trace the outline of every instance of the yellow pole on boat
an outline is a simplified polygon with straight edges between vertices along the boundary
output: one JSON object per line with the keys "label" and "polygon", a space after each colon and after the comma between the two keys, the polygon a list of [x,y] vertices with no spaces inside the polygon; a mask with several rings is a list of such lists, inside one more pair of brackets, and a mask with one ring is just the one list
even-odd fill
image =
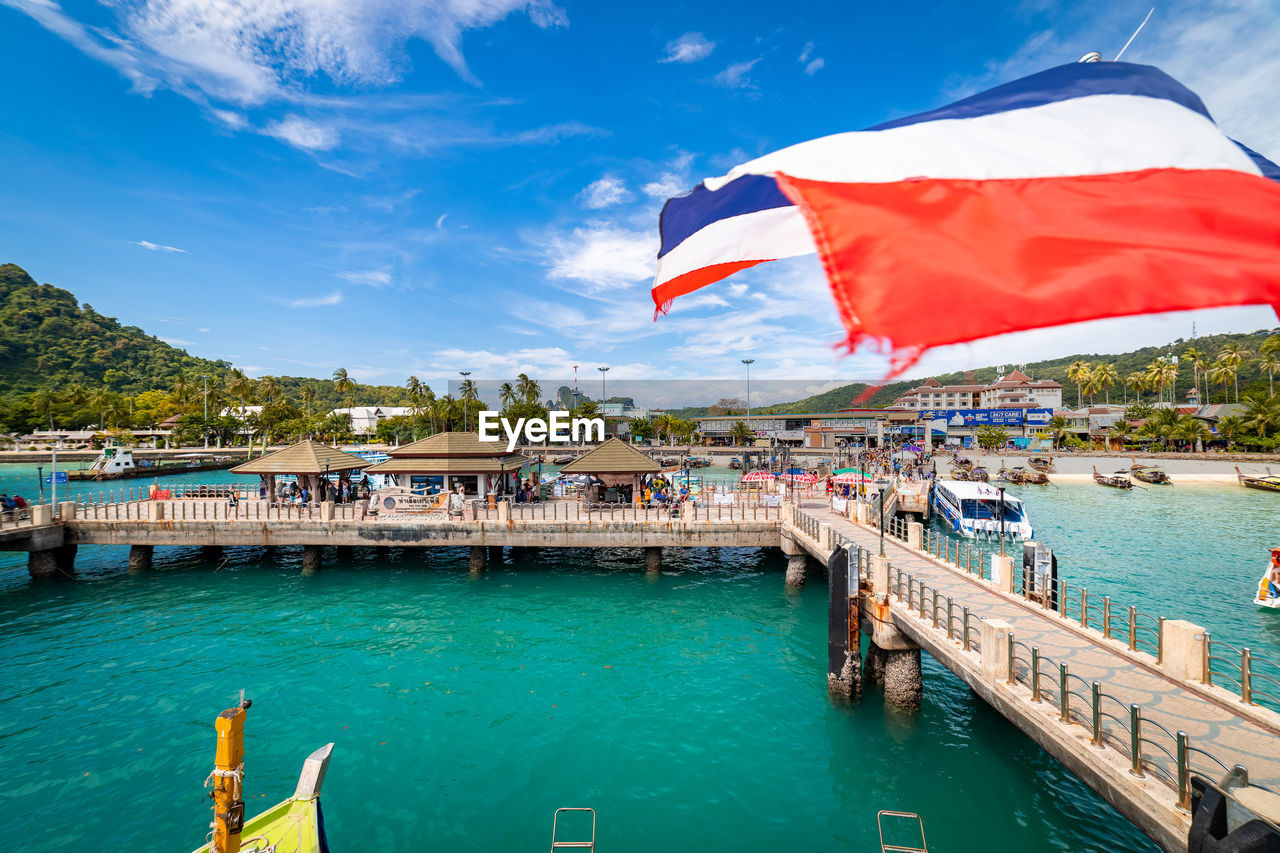
{"label": "yellow pole on boat", "polygon": [[242,796],[244,745],[244,724],[247,710],[252,702],[243,699],[240,705],[221,712],[215,722],[217,741],[215,756],[215,768],[212,773],[213,789],[211,793],[214,814],[211,852],[216,853],[239,853],[245,806]]}

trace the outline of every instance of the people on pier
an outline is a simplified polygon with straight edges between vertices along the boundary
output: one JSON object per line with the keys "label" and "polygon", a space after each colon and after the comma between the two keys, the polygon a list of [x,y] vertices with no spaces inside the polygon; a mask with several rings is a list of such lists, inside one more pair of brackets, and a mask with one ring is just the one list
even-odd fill
{"label": "people on pier", "polygon": [[1268,584],[1270,597],[1275,598],[1280,598],[1280,547],[1271,548],[1271,560],[1268,573]]}

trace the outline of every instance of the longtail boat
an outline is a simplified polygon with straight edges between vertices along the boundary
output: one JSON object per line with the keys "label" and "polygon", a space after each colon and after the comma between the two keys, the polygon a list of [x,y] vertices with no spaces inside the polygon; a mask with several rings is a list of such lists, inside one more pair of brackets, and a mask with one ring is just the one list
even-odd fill
{"label": "longtail boat", "polygon": [[1268,474],[1261,477],[1257,477],[1244,475],[1237,466],[1235,469],[1237,474],[1239,483],[1243,486],[1247,488],[1269,491],[1280,492],[1280,476],[1272,475],[1268,468]]}
{"label": "longtail boat", "polygon": [[1122,489],[1133,489],[1133,484],[1127,477],[1125,472],[1118,472],[1114,475],[1106,475],[1099,473],[1095,466],[1093,469],[1093,478],[1095,482],[1101,485]]}
{"label": "longtail boat", "polygon": [[1021,467],[1010,468],[1005,465],[1003,460],[1001,460],[1001,466],[996,475],[997,480],[1013,484],[1021,484],[1025,482],[1023,471]]}
{"label": "longtail boat", "polygon": [[1045,485],[1050,483],[1049,477],[1042,471],[1018,466],[1010,470],[1017,473],[1021,478],[1021,483],[1028,484]]}
{"label": "longtail boat", "polygon": [[951,469],[950,474],[951,479],[958,481],[968,481],[970,478],[968,469],[956,467]]}
{"label": "longtail boat", "polygon": [[1043,472],[1047,472],[1053,470],[1053,457],[1044,455],[1031,455],[1028,460],[1028,465],[1035,470]]}
{"label": "longtail boat", "polygon": [[967,471],[974,467],[974,462],[970,459],[966,457],[956,456],[953,455],[952,464],[955,468],[959,468]]}
{"label": "longtail boat", "polygon": [[980,466],[976,466],[967,471],[967,478],[969,481],[982,482],[988,482],[990,478],[988,471],[984,468]]}
{"label": "longtail boat", "polygon": [[240,705],[224,710],[215,721],[217,740],[214,768],[205,784],[212,785],[213,819],[208,843],[193,853],[320,853],[329,851],[319,799],[322,785],[334,744],[330,743],[312,753],[305,761],[293,796],[246,820],[243,793],[244,771],[244,724],[251,701],[243,700]]}
{"label": "longtail boat", "polygon": [[1171,485],[1172,483],[1167,474],[1163,469],[1158,466],[1149,466],[1141,465],[1131,458],[1132,464],[1130,470],[1131,475],[1140,481],[1151,484],[1166,485]]}

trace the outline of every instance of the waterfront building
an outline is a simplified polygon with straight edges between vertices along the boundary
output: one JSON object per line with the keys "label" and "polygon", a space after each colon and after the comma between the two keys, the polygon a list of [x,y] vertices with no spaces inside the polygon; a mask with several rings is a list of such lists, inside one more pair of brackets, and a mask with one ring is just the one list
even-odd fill
{"label": "waterfront building", "polygon": [[836,444],[860,444],[906,424],[915,423],[915,413],[867,408],[850,409],[833,412],[774,414],[752,414],[749,418],[739,415],[723,415],[698,417],[692,418],[703,444],[731,444],[730,434],[737,422],[745,422],[758,438],[768,443],[800,447],[804,443],[806,430],[830,431]]}
{"label": "waterfront building", "polygon": [[508,453],[503,442],[482,442],[474,432],[446,432],[388,450],[389,458],[370,467],[368,473],[392,475],[397,486],[412,488],[416,492],[432,494],[444,491],[454,491],[460,485],[467,497],[478,497],[494,493],[513,494],[518,487],[522,468],[529,460],[520,453]]}
{"label": "waterfront building", "polygon": [[607,440],[599,446],[585,453],[563,467],[560,474],[586,474],[598,479],[602,482],[582,491],[586,502],[598,502],[611,499],[615,502],[620,499],[619,491],[634,496],[640,494],[643,476],[659,473],[662,467],[646,454],[615,437]]}
{"label": "waterfront building", "polygon": [[378,423],[382,420],[393,417],[409,416],[413,413],[413,407],[395,406],[356,406],[339,408],[332,410],[331,415],[340,415],[345,414],[349,416],[353,434],[360,436],[372,435],[376,432]]}
{"label": "waterfront building", "polygon": [[270,499],[274,499],[276,494],[276,478],[282,476],[295,476],[300,485],[307,488],[312,495],[316,495],[321,478],[333,474],[338,474],[340,479],[352,479],[354,473],[371,466],[370,462],[356,455],[308,439],[244,463],[231,469],[234,474],[259,476]]}
{"label": "waterfront building", "polygon": [[976,384],[942,385],[932,377],[919,386],[908,390],[894,402],[892,407],[913,410],[1024,408],[1054,408],[1062,406],[1062,385],[1054,380],[1035,380],[1023,372],[1016,370],[1000,377],[994,383]]}

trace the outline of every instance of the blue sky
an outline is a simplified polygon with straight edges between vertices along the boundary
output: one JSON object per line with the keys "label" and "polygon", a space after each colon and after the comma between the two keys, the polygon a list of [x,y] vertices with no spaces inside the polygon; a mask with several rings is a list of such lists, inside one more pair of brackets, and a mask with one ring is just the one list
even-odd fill
{"label": "blue sky", "polygon": [[[0,255],[108,313],[203,356],[227,358],[251,373],[327,376],[340,365],[363,381],[399,384],[411,373],[437,384],[464,369],[483,377],[568,376],[572,365],[611,365],[610,378],[736,377],[743,357],[754,357],[753,376],[813,382],[883,375],[885,362],[872,351],[841,359],[831,345],[841,334],[817,262],[809,257],[760,267],[678,301],[672,314],[654,323],[649,293],[661,201],[746,159],[795,142],[908,114],[1098,49],[1111,58],[1146,14],[1148,1],[929,4],[623,3],[349,0],[116,0],[106,3],[0,0],[0,73],[6,81],[0,136]],[[1159,65],[1196,90],[1230,134],[1274,158],[1280,155],[1280,9],[1272,0],[1198,0],[1161,6],[1124,58]],[[935,352],[921,372],[1089,351],[1108,352],[1190,336],[1190,316],[1115,321],[1019,335]],[[1256,308],[1196,313],[1200,332],[1274,326],[1274,313]]]}

